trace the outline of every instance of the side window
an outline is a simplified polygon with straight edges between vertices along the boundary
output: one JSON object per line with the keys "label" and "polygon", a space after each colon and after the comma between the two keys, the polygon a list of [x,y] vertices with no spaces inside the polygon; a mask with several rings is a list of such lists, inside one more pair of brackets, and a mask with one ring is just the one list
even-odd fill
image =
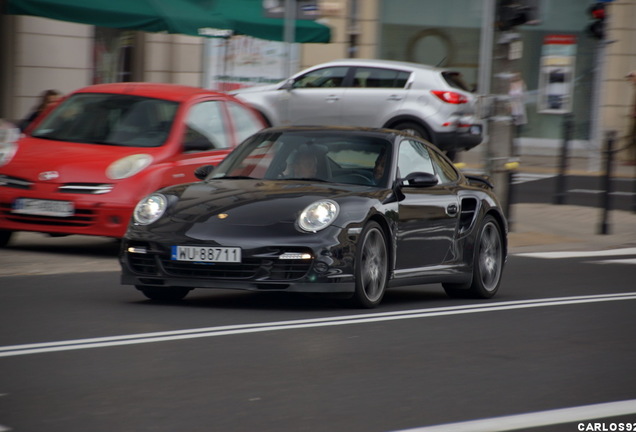
{"label": "side window", "polygon": [[435,172],[431,158],[429,153],[425,146],[416,141],[404,140],[400,144],[398,160],[399,176],[403,178],[414,172],[421,172],[435,174]]}
{"label": "side window", "polygon": [[312,71],[296,79],[293,85],[293,88],[317,88],[340,87],[347,73],[348,67],[329,67]]}
{"label": "side window", "polygon": [[355,72],[352,87],[377,88],[404,88],[411,73],[397,70],[388,69],[365,67],[358,67]]}
{"label": "side window", "polygon": [[223,119],[222,102],[218,101],[207,101],[195,105],[190,110],[187,116],[186,123],[186,129],[184,139],[184,150],[187,152],[208,150],[226,148],[230,146],[225,125]]}
{"label": "side window", "polygon": [[437,174],[440,180],[440,183],[448,183],[457,181],[459,179],[459,175],[456,169],[449,163],[438,154],[434,151],[430,151],[431,157]]}
{"label": "side window", "polygon": [[264,127],[262,121],[258,118],[256,114],[247,108],[234,102],[228,102],[227,105],[234,124],[236,137],[239,144],[240,143],[250,136],[260,130]]}

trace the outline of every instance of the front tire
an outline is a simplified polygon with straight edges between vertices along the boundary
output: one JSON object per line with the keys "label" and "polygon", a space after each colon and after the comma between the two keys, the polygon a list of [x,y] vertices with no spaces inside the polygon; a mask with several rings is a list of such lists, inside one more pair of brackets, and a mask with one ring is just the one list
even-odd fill
{"label": "front tire", "polygon": [[446,292],[450,297],[465,297],[480,298],[484,299],[491,298],[497,293],[501,280],[504,262],[504,256],[502,232],[496,220],[491,216],[486,216],[482,222],[476,240],[475,246],[476,248],[473,260],[473,269],[472,282],[469,284],[442,284]]}
{"label": "front tire", "polygon": [[388,278],[388,250],[384,234],[380,226],[375,222],[370,222],[364,229],[360,237],[359,244],[356,251],[355,272],[355,291],[352,299],[355,306],[366,308],[372,308],[377,306],[381,301],[384,295],[386,289]]}
{"label": "front tire", "polygon": [[191,289],[183,287],[165,287],[149,286],[137,285],[136,288],[142,292],[148,299],[155,301],[168,302],[172,302],[182,300],[188,294]]}

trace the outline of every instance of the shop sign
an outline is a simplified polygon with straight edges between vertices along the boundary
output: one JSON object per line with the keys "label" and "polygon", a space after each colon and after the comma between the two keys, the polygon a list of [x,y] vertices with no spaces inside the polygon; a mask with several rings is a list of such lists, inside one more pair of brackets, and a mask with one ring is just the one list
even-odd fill
{"label": "shop sign", "polygon": [[563,114],[571,112],[574,86],[574,78],[576,59],[576,37],[572,35],[553,35],[544,36],[540,68],[538,112],[552,114]]}

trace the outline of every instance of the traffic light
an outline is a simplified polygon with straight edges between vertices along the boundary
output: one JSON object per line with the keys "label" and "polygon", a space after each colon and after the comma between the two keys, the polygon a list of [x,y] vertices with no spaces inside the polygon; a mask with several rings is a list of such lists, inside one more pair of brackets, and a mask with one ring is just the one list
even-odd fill
{"label": "traffic light", "polygon": [[593,37],[600,40],[604,38],[605,34],[605,18],[606,14],[605,7],[605,3],[601,2],[597,2],[588,8],[588,12],[593,21],[587,28],[587,32]]}
{"label": "traffic light", "polygon": [[531,20],[531,13],[533,12],[533,8],[528,5],[527,1],[517,0],[499,0],[497,4],[497,15],[496,24],[499,31],[508,31],[519,25],[524,24]]}

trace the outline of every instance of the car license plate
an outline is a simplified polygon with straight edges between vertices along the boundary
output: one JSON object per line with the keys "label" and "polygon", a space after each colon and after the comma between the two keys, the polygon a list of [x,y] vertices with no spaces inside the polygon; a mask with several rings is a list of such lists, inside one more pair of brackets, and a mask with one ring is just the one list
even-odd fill
{"label": "car license plate", "polygon": [[469,130],[469,133],[475,135],[479,135],[482,133],[482,129],[480,125],[472,125]]}
{"label": "car license plate", "polygon": [[172,246],[171,259],[179,261],[204,262],[235,263],[241,263],[241,249],[237,247],[212,247],[190,246]]}
{"label": "car license plate", "polygon": [[65,201],[49,200],[22,198],[17,198],[13,204],[12,213],[59,217],[66,217],[73,216],[74,212],[74,206],[73,202]]}

